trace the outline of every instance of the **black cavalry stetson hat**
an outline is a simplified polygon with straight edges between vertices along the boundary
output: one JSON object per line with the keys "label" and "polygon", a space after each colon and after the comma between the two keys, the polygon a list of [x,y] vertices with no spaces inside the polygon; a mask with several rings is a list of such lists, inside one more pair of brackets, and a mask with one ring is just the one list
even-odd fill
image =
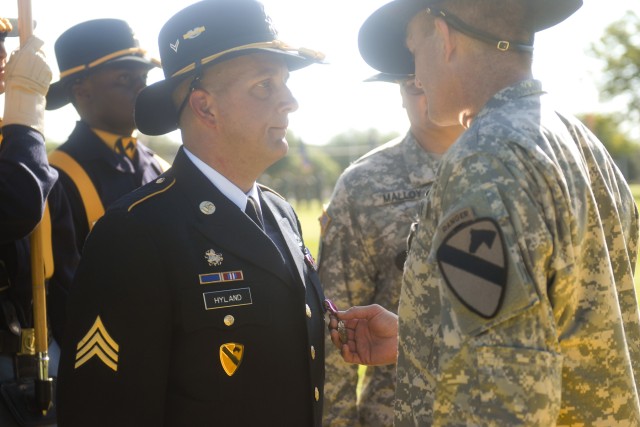
{"label": "black cavalry stetson hat", "polygon": [[364,80],[364,82],[380,82],[397,83],[415,77],[413,74],[397,74],[381,73],[377,73]]}
{"label": "black cavalry stetson hat", "polygon": [[47,94],[46,110],[54,110],[60,108],[70,102],[68,84],[101,66],[121,61],[132,61],[147,65],[149,69],[160,66],[159,60],[148,57],[146,51],[139,47],[139,43],[129,25],[124,21],[117,19],[97,19],[80,23],[66,30],[57,40],[54,47],[60,73],[60,80],[51,85]]}
{"label": "black cavalry stetson hat", "polygon": [[[469,36],[483,40],[491,39],[491,35],[473,28],[450,14],[446,14],[436,7],[444,0],[395,0],[384,5],[371,14],[360,28],[358,39],[360,53],[365,62],[378,71],[395,74],[411,74],[415,72],[413,58],[406,46],[406,28],[412,17],[422,10],[433,7],[435,12],[453,27]],[[540,31],[560,23],[571,15],[582,6],[582,0],[523,0],[531,3],[533,14],[532,19],[534,32]],[[524,50],[533,50],[532,45],[512,43],[512,48]],[[499,49],[503,50],[500,43],[506,43],[508,50],[509,43],[496,40]]]}
{"label": "black cavalry stetson hat", "polygon": [[136,99],[135,116],[136,126],[143,133],[149,135],[160,135],[177,129],[178,115],[176,108],[172,101],[172,92],[185,78],[197,76],[202,71],[202,67],[212,65],[239,56],[261,51],[272,52],[283,56],[290,70],[298,69],[316,62],[322,62],[324,54],[303,48],[294,48],[277,39],[277,33],[265,12],[262,4],[254,0],[205,0],[191,5],[180,11],[170,18],[160,31],[158,39],[159,49],[165,79],[149,86],[142,90]]}

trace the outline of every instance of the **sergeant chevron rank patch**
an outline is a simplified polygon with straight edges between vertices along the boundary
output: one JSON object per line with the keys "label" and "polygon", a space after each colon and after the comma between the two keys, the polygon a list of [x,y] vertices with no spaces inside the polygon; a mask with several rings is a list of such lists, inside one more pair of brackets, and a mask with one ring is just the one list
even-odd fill
{"label": "sergeant chevron rank patch", "polygon": [[507,278],[507,263],[506,250],[502,233],[498,225],[492,218],[480,218],[455,229],[448,234],[437,250],[438,265],[447,285],[460,301],[469,309],[485,318],[492,318],[497,314],[503,299]]}
{"label": "sergeant chevron rank patch", "polygon": [[237,343],[227,343],[220,346],[220,359],[222,367],[228,376],[232,376],[236,371],[240,365],[243,358],[244,352],[244,345]]}
{"label": "sergeant chevron rank patch", "polygon": [[99,358],[105,365],[115,371],[117,371],[119,345],[111,338],[106,329],[99,316],[98,316],[88,332],[79,342],[77,346],[75,369],[77,369],[95,356]]}

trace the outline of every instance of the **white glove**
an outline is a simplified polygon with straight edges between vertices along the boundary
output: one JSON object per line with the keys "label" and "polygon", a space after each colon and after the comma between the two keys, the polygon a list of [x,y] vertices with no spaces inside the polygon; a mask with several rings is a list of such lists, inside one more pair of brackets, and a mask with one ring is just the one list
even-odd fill
{"label": "white glove", "polygon": [[44,54],[40,49],[44,42],[35,36],[30,36],[24,46],[12,53],[5,70],[5,104],[3,125],[18,124],[29,126],[44,134],[44,114],[46,102],[46,96],[52,77],[52,72],[45,60]]}

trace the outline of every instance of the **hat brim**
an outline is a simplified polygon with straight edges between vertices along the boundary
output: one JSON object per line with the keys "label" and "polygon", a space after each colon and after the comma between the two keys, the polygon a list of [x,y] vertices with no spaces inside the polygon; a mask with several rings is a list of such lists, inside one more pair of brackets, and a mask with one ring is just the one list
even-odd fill
{"label": "hat brim", "polygon": [[413,77],[413,74],[394,74],[382,73],[378,73],[364,80],[364,82],[379,82],[396,83]]}
{"label": "hat brim", "polygon": [[[384,73],[395,74],[413,74],[415,71],[414,58],[406,46],[406,28],[413,17],[420,11],[434,4],[443,2],[440,0],[394,0],[373,12],[360,28],[358,39],[359,48],[362,58],[373,68]],[[567,18],[582,6],[582,0],[530,0],[535,2],[533,28],[536,32],[549,28],[561,22]]]}
{"label": "hat brim", "polygon": [[46,97],[46,110],[55,110],[61,108],[66,105],[71,101],[69,97],[68,84],[72,81],[84,75],[88,72],[98,70],[108,65],[123,62],[133,62],[145,65],[150,69],[159,67],[159,61],[155,62],[149,58],[133,55],[128,55],[113,59],[79,73],[69,75],[50,85]]}
{"label": "hat brim", "polygon": [[[194,76],[195,70],[157,82],[146,87],[137,96],[134,114],[137,129],[144,134],[152,136],[162,135],[178,129],[178,122],[177,111],[172,99],[173,93],[177,86],[186,79]],[[209,67],[215,64],[237,57],[258,52],[270,52],[283,56],[290,71],[294,71],[318,62],[319,61],[292,52],[268,48],[253,48],[244,50],[235,51],[224,55],[206,64],[205,67]]]}
{"label": "hat brim", "polygon": [[372,68],[387,74],[396,74],[405,75],[414,73],[414,58],[406,46],[406,28],[413,16],[433,2],[426,0],[396,0],[382,6],[371,14],[359,29],[358,43],[361,56]]}
{"label": "hat brim", "polygon": [[541,31],[556,25],[565,20],[579,9],[583,4],[583,0],[537,0],[540,4],[536,10],[534,16],[534,31]]}

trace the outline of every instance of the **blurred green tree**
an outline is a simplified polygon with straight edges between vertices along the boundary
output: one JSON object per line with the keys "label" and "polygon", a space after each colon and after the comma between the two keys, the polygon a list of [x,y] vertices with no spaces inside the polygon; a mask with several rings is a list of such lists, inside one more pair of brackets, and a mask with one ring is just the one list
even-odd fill
{"label": "blurred green tree", "polygon": [[621,126],[622,116],[618,114],[585,114],[578,117],[598,138],[604,145],[628,181],[633,181],[637,182],[640,178],[640,145],[633,141],[629,135],[621,130]]}
{"label": "blurred green tree", "polygon": [[385,143],[398,136],[395,132],[384,134],[380,133],[376,128],[363,131],[355,130],[349,130],[333,137],[325,146],[325,152],[335,160],[339,165],[341,171],[348,167],[350,163],[357,159],[371,150]]}
{"label": "blurred green tree", "polygon": [[287,134],[287,140],[289,144],[289,152],[285,157],[267,169],[259,181],[277,191],[287,198],[300,203],[308,203],[314,200],[323,200],[327,198],[340,172],[339,166],[324,150],[324,146],[319,146],[307,144],[293,133],[290,130]]}
{"label": "blurred green tree", "polygon": [[621,112],[637,134],[640,121],[640,16],[635,12],[630,10],[619,20],[614,22],[608,26],[599,41],[592,44],[590,48],[591,54],[604,61],[604,66],[602,80],[600,86],[602,100],[621,99],[628,107],[625,112]]}

